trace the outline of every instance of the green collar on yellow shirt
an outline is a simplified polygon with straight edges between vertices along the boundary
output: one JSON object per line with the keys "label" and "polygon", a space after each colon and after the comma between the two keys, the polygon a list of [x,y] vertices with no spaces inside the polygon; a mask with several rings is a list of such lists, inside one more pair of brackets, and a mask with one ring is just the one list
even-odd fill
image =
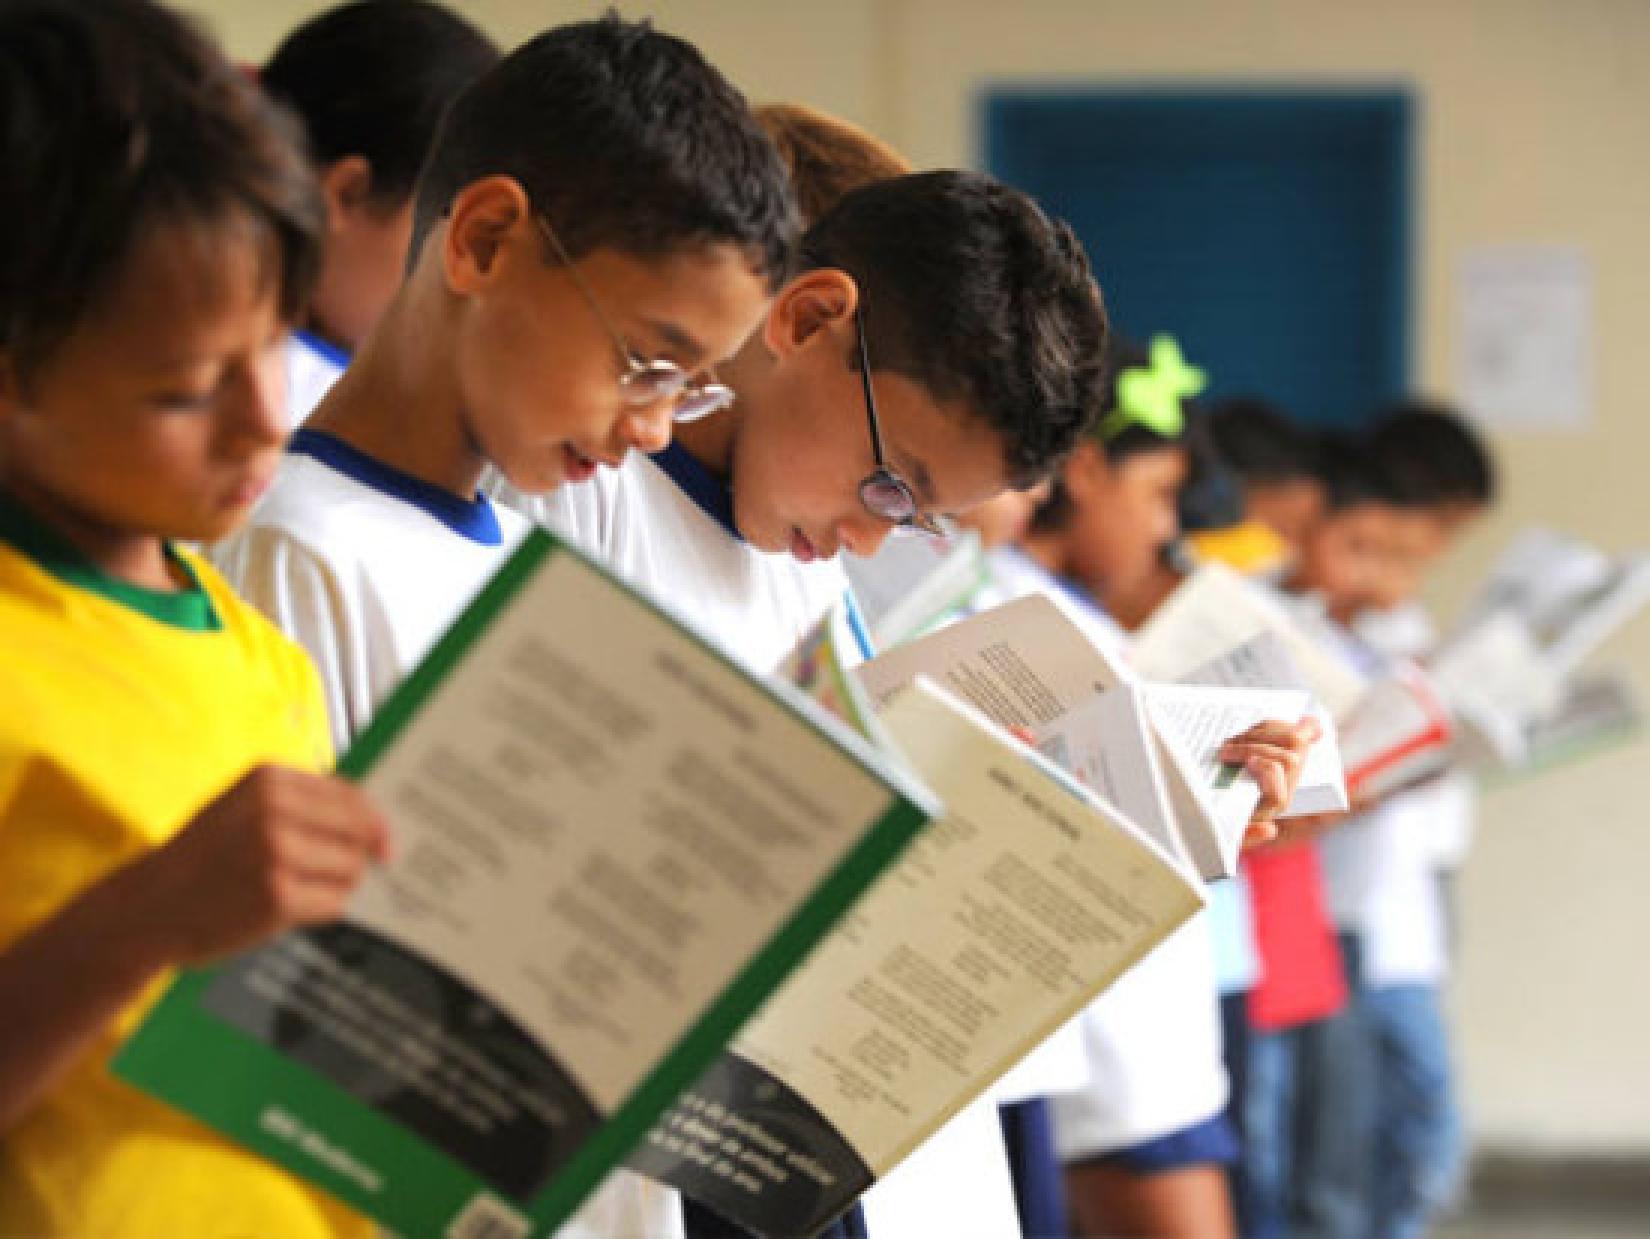
{"label": "green collar on yellow shirt", "polygon": [[217,631],[223,624],[192,568],[169,544],[165,553],[188,585],[176,591],[153,590],[136,585],[103,572],[45,522],[0,490],[0,542],[6,542],[50,574],[65,583],[100,596],[164,624],[191,631]]}

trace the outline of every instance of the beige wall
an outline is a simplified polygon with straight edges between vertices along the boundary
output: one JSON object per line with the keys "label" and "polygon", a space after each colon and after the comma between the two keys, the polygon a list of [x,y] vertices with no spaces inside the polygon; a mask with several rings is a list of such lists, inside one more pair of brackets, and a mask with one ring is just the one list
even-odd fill
{"label": "beige wall", "polygon": [[[1244,81],[1413,85],[1420,103],[1416,334],[1420,385],[1444,394],[1451,371],[1454,264],[1464,247],[1495,241],[1580,244],[1597,269],[1597,412],[1585,433],[1500,438],[1507,498],[1493,519],[1459,550],[1434,592],[1447,610],[1509,532],[1532,520],[1551,520],[1615,549],[1650,540],[1643,472],[1650,459],[1650,312],[1645,306],[1650,260],[1650,5],[1636,0],[1364,0],[1139,0],[846,0],[808,5],[757,0],[665,0],[653,9],[663,26],[694,38],[753,98],[803,98],[872,127],[923,165],[968,165],[978,158],[977,95],[996,81]],[[1465,883],[1458,1013],[1472,1124],[1484,1140],[1565,1149],[1650,1150],[1650,968],[1643,957],[1645,880],[1650,876],[1650,815],[1646,811],[1648,741],[1488,796],[1482,838]],[[237,55],[257,60],[298,17],[324,6],[277,0],[195,2]],[[597,6],[484,0],[465,9],[504,42]],[[1650,688],[1650,623],[1642,622],[1614,650]]]}

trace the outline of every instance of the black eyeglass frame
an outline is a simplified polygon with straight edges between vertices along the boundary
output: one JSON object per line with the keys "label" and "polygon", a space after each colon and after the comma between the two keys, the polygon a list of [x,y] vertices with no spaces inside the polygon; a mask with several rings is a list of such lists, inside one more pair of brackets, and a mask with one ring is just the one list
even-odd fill
{"label": "black eyeglass frame", "polygon": [[949,532],[939,520],[922,513],[913,487],[887,464],[871,378],[871,368],[862,313],[857,305],[854,312],[860,374],[875,467],[858,485],[858,497],[863,507],[874,516],[892,523],[896,529],[910,531],[933,537],[945,537]]}

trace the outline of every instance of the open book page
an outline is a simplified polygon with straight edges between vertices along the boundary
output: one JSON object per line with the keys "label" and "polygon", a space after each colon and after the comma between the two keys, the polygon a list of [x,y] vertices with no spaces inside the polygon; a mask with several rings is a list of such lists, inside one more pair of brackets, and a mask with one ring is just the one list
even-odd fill
{"label": "open book page", "polygon": [[1477,595],[1467,605],[1457,629],[1458,637],[1494,615],[1512,613],[1527,625],[1533,642],[1560,675],[1573,671],[1615,631],[1650,602],[1650,554],[1640,550],[1616,557],[1571,535],[1541,528],[1525,530],[1500,556]]}
{"label": "open book page", "polygon": [[1342,729],[1341,748],[1350,787],[1362,797],[1377,798],[1440,773],[1450,762],[1450,746],[1454,732],[1446,706],[1427,674],[1414,664],[1396,663],[1389,673],[1376,681]]}
{"label": "open book page", "polygon": [[[1179,681],[1184,684],[1242,688],[1309,688],[1306,679],[1276,632],[1261,632],[1185,674]],[[1321,736],[1308,750],[1296,792],[1279,817],[1284,818],[1348,811],[1349,801],[1337,726],[1326,707],[1314,699],[1309,708],[1319,724]]]}
{"label": "open book page", "polygon": [[[897,748],[876,717],[868,694],[851,668],[859,664],[859,646],[850,629],[845,607],[840,605],[816,622],[776,673],[804,691],[890,753]],[[996,1093],[1002,1102],[1052,1095],[1081,1087],[1088,1080],[1088,1064],[1079,1029],[1072,1025],[1045,1041],[1002,1080]],[[1166,838],[1165,846],[1174,847],[1173,838]]]}
{"label": "open book page", "polygon": [[1640,697],[1627,673],[1617,670],[1605,670],[1580,674],[1567,683],[1564,697],[1551,715],[1531,725],[1526,732],[1525,770],[1547,769],[1594,753],[1633,738],[1644,726],[1644,712]]}
{"label": "open book page", "polygon": [[1206,877],[1226,877],[1235,873],[1243,839],[1260,797],[1259,785],[1242,767],[1223,762],[1217,754],[1228,739],[1266,720],[1298,721],[1306,715],[1311,700],[1305,691],[1289,689],[1245,689],[1153,684],[1145,689],[1146,704],[1166,745],[1193,775],[1193,787],[1204,812],[1203,828],[1194,830],[1182,814],[1182,835],[1199,870]]}
{"label": "open book page", "polygon": [[1523,530],[1500,554],[1474,596],[1464,606],[1458,627],[1468,628],[1495,612],[1510,611],[1520,615],[1533,626],[1545,625],[1546,619],[1566,609],[1572,599],[1594,592],[1611,575],[1611,557],[1599,548],[1555,529],[1536,527]]}
{"label": "open book page", "polygon": [[1497,611],[1452,637],[1436,654],[1429,667],[1433,681],[1459,725],[1463,755],[1472,761],[1515,765],[1524,759],[1528,722],[1552,713],[1562,698],[1562,678],[1542,654],[1527,621],[1511,611]]}
{"label": "open book page", "polygon": [[221,966],[183,976],[125,1049],[118,1070],[404,1234],[444,1234],[478,1208],[513,1235],[546,1235],[562,1222],[911,838],[935,808],[931,796],[799,694],[766,685],[580,555],[535,531],[390,701],[344,761],[391,821],[397,854],[367,877],[339,923],[285,936]]}
{"label": "open book page", "polygon": [[1335,654],[1313,630],[1308,618],[1287,608],[1264,587],[1217,563],[1200,565],[1139,630],[1130,651],[1130,663],[1145,679],[1175,682],[1265,631],[1278,637],[1312,694],[1337,720],[1349,713],[1367,686],[1365,679]]}
{"label": "open book page", "polygon": [[1201,907],[1197,878],[1115,811],[943,691],[920,681],[891,701],[882,719],[913,767],[948,805],[942,822],[930,829],[737,1038],[730,1054],[686,1095],[631,1162],[763,1236],[812,1234]]}
{"label": "open book page", "polygon": [[1192,865],[1170,807],[1156,739],[1147,713],[1143,688],[1136,685],[1121,685],[1096,695],[1058,721],[1043,725],[1032,733],[1038,750],[1145,830],[1165,850]]}
{"label": "open book page", "polygon": [[1130,672],[1100,649],[1045,595],[1030,595],[985,611],[891,650],[855,669],[873,699],[883,703],[921,675],[932,679],[1000,725],[1035,730],[1058,719],[1096,694],[1131,678]]}
{"label": "open book page", "polygon": [[855,597],[860,605],[876,648],[883,649],[911,638],[962,612],[989,581],[989,571],[978,533],[969,529],[944,538],[916,537],[889,537],[873,557],[845,556],[843,562]]}
{"label": "open book page", "polygon": [[1544,645],[1549,660],[1563,674],[1571,673],[1618,629],[1624,625],[1650,602],[1650,554],[1639,552],[1613,561],[1607,575],[1590,589],[1572,596],[1562,605],[1538,617],[1536,624],[1537,639]]}

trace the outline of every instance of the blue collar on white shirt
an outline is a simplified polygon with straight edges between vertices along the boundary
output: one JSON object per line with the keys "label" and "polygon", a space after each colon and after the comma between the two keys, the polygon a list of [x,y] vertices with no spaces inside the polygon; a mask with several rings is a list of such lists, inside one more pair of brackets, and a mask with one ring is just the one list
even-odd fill
{"label": "blue collar on white shirt", "polygon": [[502,534],[497,515],[488,499],[478,492],[473,500],[466,500],[442,488],[381,462],[331,434],[306,428],[297,430],[288,441],[288,452],[308,456],[374,490],[417,507],[458,534],[481,545],[496,546],[502,543]]}
{"label": "blue collar on white shirt", "polygon": [[312,352],[342,369],[347,367],[351,359],[350,353],[340,346],[313,333],[303,329],[294,329],[292,333],[294,340]]}
{"label": "blue collar on white shirt", "polygon": [[734,521],[733,495],[728,484],[716,476],[674,439],[665,449],[651,455],[650,459],[705,513],[720,524],[735,540],[744,541]]}

